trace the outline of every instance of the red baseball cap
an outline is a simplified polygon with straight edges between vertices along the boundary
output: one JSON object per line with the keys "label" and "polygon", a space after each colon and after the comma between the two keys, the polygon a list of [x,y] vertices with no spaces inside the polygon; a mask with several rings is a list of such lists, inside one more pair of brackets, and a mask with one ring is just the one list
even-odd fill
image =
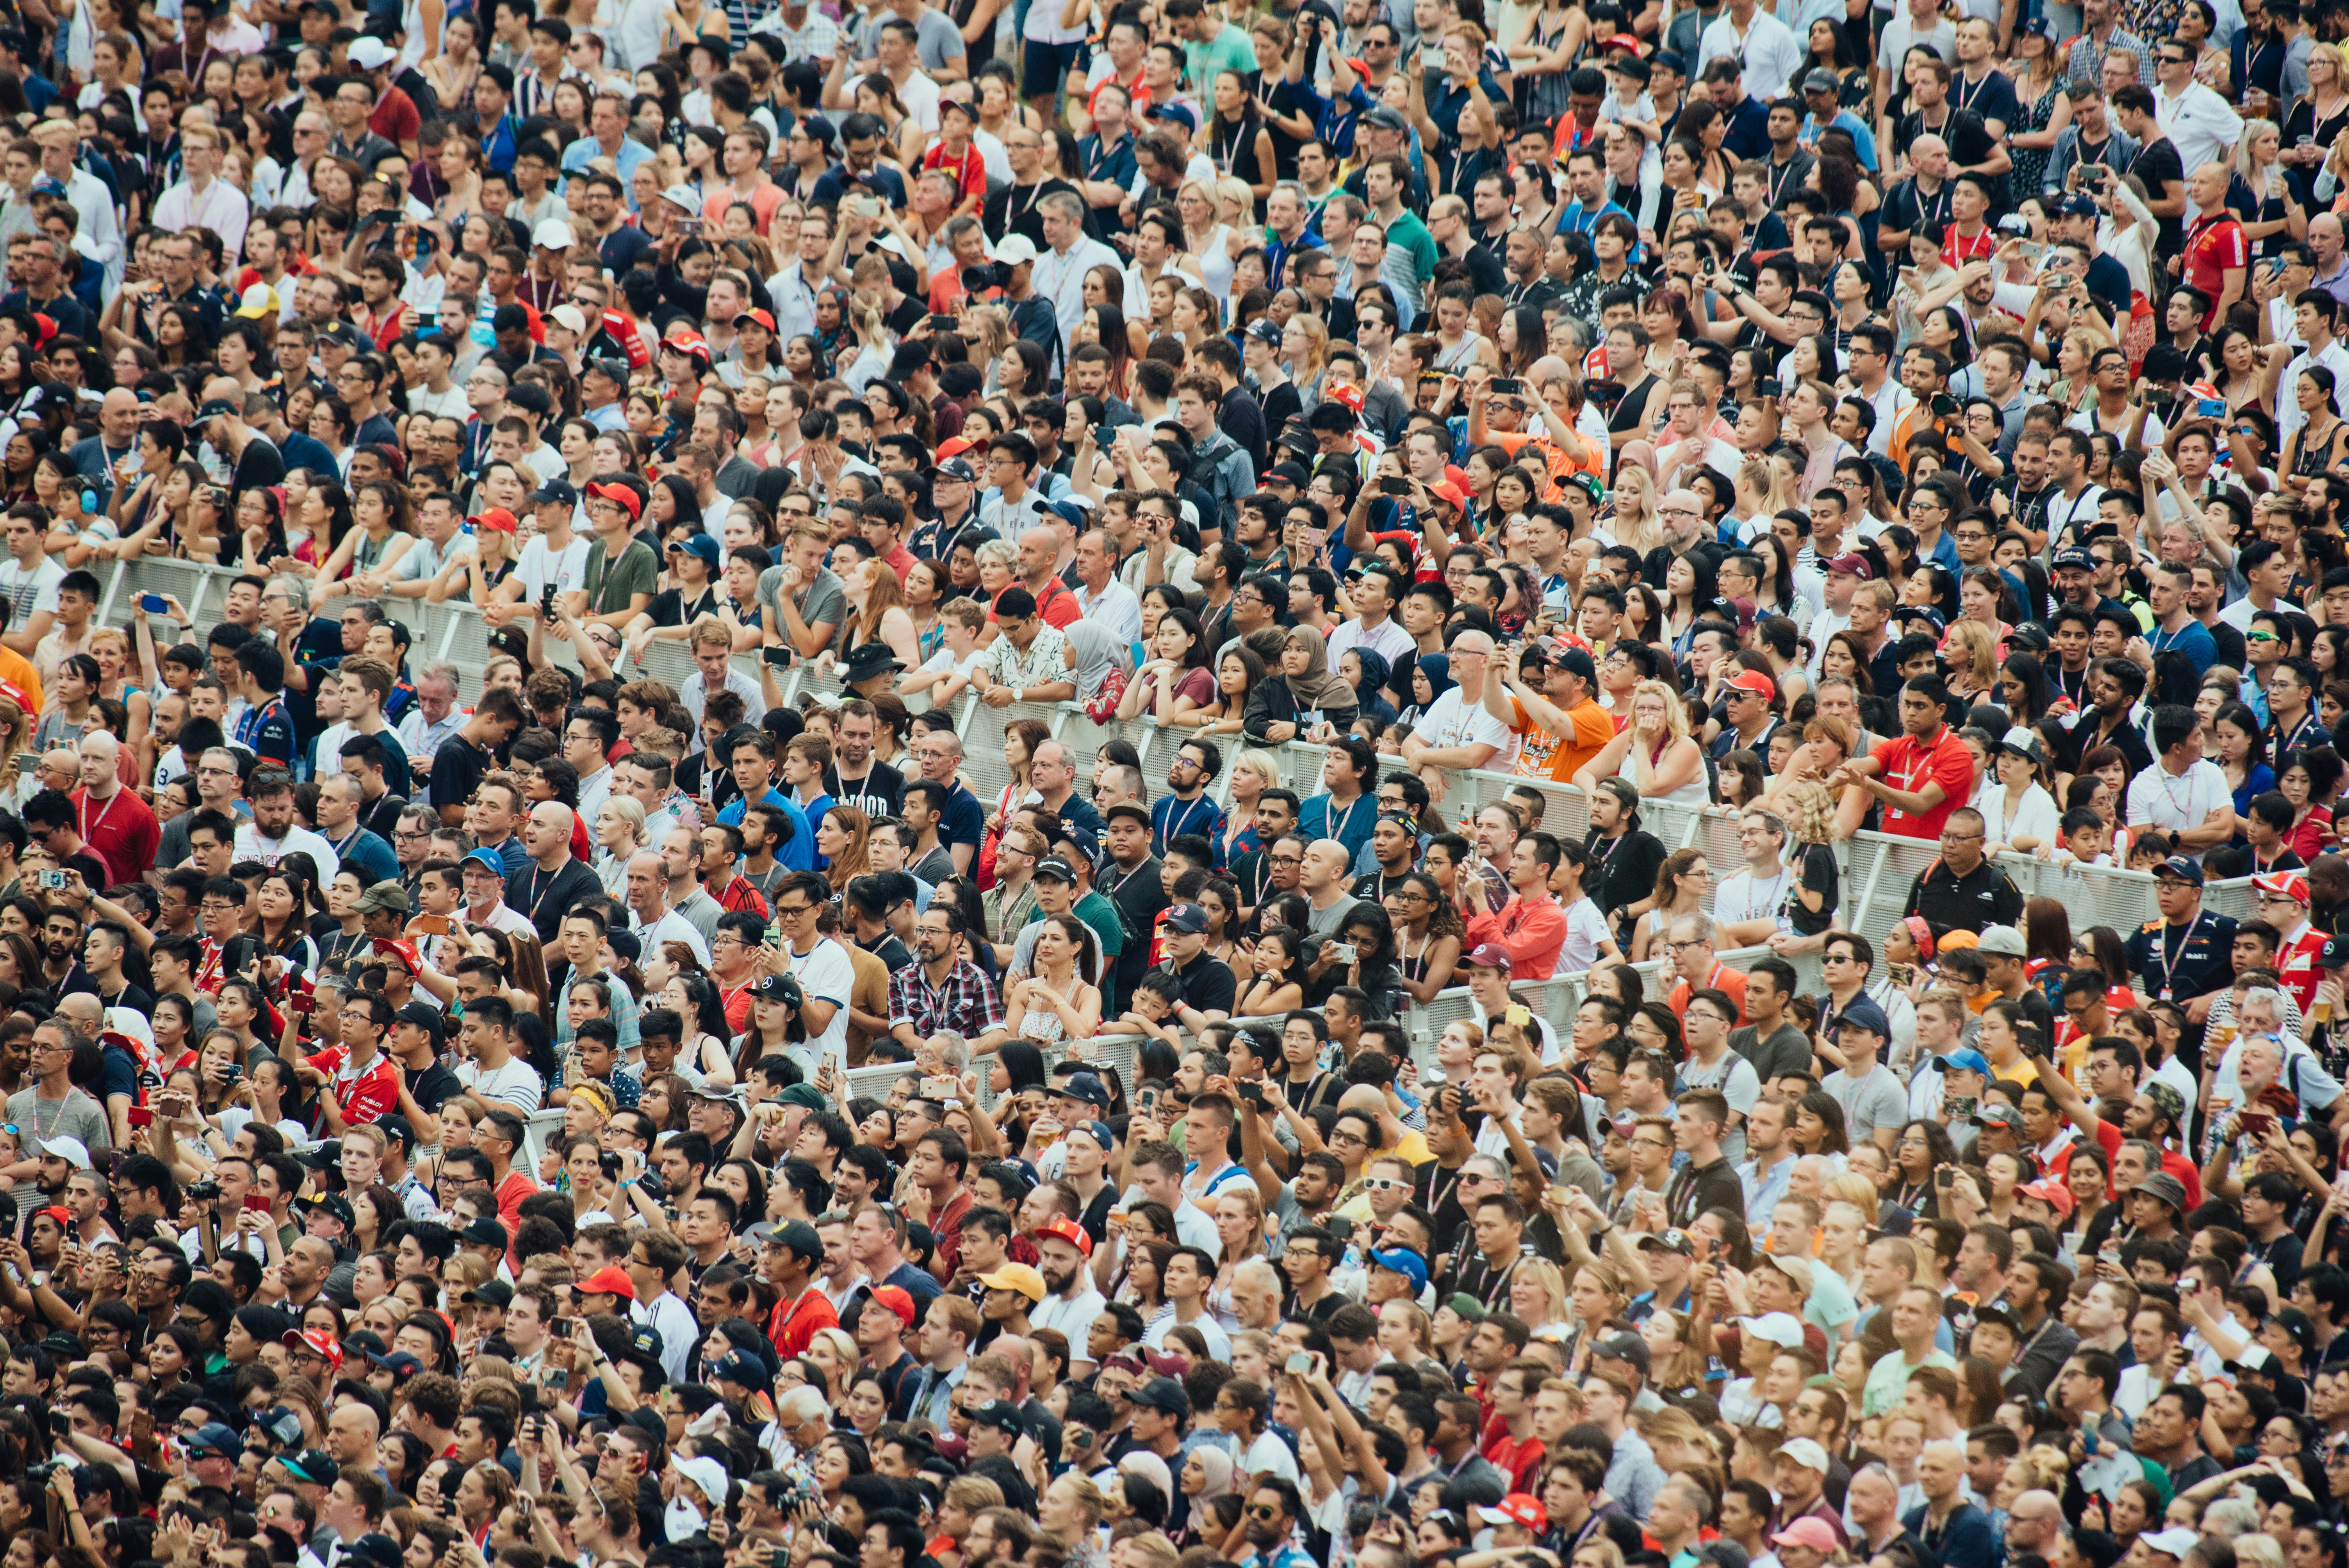
{"label": "red baseball cap", "polygon": [[1506,1496],[1497,1506],[1482,1506],[1476,1511],[1483,1522],[1491,1523],[1516,1522],[1535,1532],[1545,1531],[1547,1523],[1546,1510],[1536,1497],[1523,1492],[1514,1492]]}
{"label": "red baseball cap", "polygon": [[624,484],[590,482],[585,488],[585,494],[620,505],[634,519],[641,518],[644,501],[632,488]]}
{"label": "red baseball cap", "polygon": [[1747,669],[1725,683],[1725,689],[1737,689],[1762,696],[1766,700],[1775,700],[1776,686],[1771,677],[1758,671]]}
{"label": "red baseball cap", "polygon": [[885,1285],[873,1290],[871,1296],[872,1302],[885,1307],[898,1317],[904,1326],[911,1326],[915,1320],[916,1308],[910,1294],[903,1288],[892,1285]]}
{"label": "red baseball cap", "polygon": [[613,1294],[632,1301],[636,1300],[636,1292],[631,1278],[624,1269],[608,1264],[577,1286],[582,1292],[592,1294]]}
{"label": "red baseball cap", "polygon": [[2255,888],[2261,895],[2287,899],[2305,906],[2310,903],[2310,894],[2305,878],[2297,872],[2287,872],[2255,877]]}
{"label": "red baseball cap", "polygon": [[1056,1216],[1052,1221],[1039,1229],[1035,1233],[1038,1240],[1047,1236],[1059,1238],[1076,1247],[1080,1253],[1089,1257],[1093,1246],[1089,1234],[1066,1216]]}
{"label": "red baseball cap", "polygon": [[289,1330],[282,1337],[281,1343],[286,1346],[305,1346],[324,1357],[331,1369],[339,1371],[343,1364],[344,1353],[340,1345],[322,1331],[305,1332]]}
{"label": "red baseball cap", "polygon": [[518,532],[518,521],[508,510],[498,507],[492,507],[468,520],[477,527],[513,534]]}

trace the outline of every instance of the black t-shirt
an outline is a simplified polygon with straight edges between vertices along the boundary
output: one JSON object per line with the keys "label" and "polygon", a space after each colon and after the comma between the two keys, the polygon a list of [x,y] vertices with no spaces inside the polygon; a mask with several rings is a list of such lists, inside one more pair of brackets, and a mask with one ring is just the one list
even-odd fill
{"label": "black t-shirt", "polygon": [[1182,986],[1184,1005],[1205,1012],[1219,1010],[1228,1015],[1236,1006],[1237,982],[1229,967],[1220,960],[1203,955],[1185,967],[1178,969],[1170,964],[1164,970],[1177,980]]}
{"label": "black t-shirt", "polygon": [[689,625],[699,614],[715,612],[717,593],[714,587],[707,587],[689,607],[685,603],[680,589],[670,588],[655,595],[647,610],[655,626],[668,627]]}
{"label": "black t-shirt", "polygon": [[[2164,135],[2141,149],[2128,171],[2141,179],[2149,201],[2162,200],[2168,181],[2183,182],[2185,176],[2181,158],[2174,143]],[[2179,216],[2158,218],[2158,232],[2157,253],[2165,258],[2181,252],[2184,232]]]}
{"label": "black t-shirt", "polygon": [[844,789],[836,766],[826,769],[824,789],[833,796],[836,805],[852,805],[874,817],[895,814],[904,797],[905,781],[901,773],[891,765],[874,760],[866,776],[854,781],[855,789]]}
{"label": "black t-shirt", "polygon": [[282,483],[287,471],[285,460],[277,447],[266,438],[254,434],[236,461],[233,480],[234,489],[241,493],[249,490],[268,488]]}
{"label": "black t-shirt", "polygon": [[1078,193],[1071,183],[1057,177],[1048,177],[1033,186],[1008,185],[989,195],[982,210],[982,225],[989,239],[999,244],[1009,232],[1026,236],[1041,253],[1049,248],[1042,232],[1039,205],[1043,198],[1056,192]]}
{"label": "black t-shirt", "polygon": [[493,761],[490,754],[460,733],[451,736],[435,751],[427,800],[437,810],[450,805],[462,805],[473,797]]}
{"label": "black t-shirt", "polygon": [[462,1087],[449,1068],[436,1061],[420,1071],[401,1068],[409,1093],[419,1108],[429,1113],[436,1113],[443,1104],[463,1092]]}
{"label": "black t-shirt", "polygon": [[1983,116],[1972,109],[1951,107],[1946,121],[1937,129],[1927,124],[1922,111],[1912,112],[1901,118],[1895,126],[1894,147],[1895,156],[1905,156],[1911,142],[1924,134],[1938,134],[1948,145],[1951,169],[1970,168],[1985,162],[1999,145],[1983,123]]}
{"label": "black t-shirt", "polygon": [[1839,902],[1839,874],[1833,849],[1824,844],[1809,844],[1801,851],[1801,886],[1806,890],[1824,893],[1824,901],[1817,913],[1808,911],[1800,898],[1788,901],[1791,928],[1799,935],[1815,935],[1830,929]]}
{"label": "black t-shirt", "polygon": [[533,863],[526,866],[508,882],[506,904],[532,920],[544,943],[554,942],[564,914],[582,899],[603,893],[602,882],[589,865],[574,858],[551,877]]}

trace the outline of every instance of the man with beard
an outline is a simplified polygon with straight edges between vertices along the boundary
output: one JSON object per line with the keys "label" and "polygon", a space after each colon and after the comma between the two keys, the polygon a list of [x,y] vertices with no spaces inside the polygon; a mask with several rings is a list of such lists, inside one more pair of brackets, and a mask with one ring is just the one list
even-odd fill
{"label": "man with beard", "polygon": [[826,770],[823,787],[837,805],[854,805],[874,818],[896,813],[903,798],[905,780],[899,769],[873,757],[879,718],[872,704],[860,700],[843,704],[835,720],[833,765]]}
{"label": "man with beard", "polygon": [[1303,1503],[1295,1483],[1275,1474],[1259,1478],[1253,1489],[1246,1513],[1244,1532],[1249,1550],[1237,1560],[1241,1568],[1309,1568],[1313,1560],[1292,1540]]}

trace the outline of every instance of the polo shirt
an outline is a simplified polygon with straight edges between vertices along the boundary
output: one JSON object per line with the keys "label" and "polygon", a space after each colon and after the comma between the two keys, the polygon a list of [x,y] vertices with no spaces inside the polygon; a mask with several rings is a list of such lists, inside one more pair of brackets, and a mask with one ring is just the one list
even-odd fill
{"label": "polo shirt", "polygon": [[2226,270],[2249,268],[2250,245],[2241,226],[2230,211],[2222,209],[2198,218],[2188,234],[2185,262],[2189,282],[2204,292],[2211,303],[2201,322],[2203,331],[2210,331],[2216,326]]}
{"label": "polo shirt", "polygon": [[1237,1004],[1237,981],[1228,965],[1203,954],[1187,966],[1177,966],[1170,962],[1163,966],[1165,974],[1175,979],[1182,988],[1182,1004],[1204,1012],[1220,1010],[1228,1015]]}
{"label": "polo shirt", "polygon": [[1915,814],[1884,805],[1881,830],[1889,834],[1936,841],[1950,815],[1969,800],[1975,772],[1971,753],[1946,724],[1932,736],[1921,739],[1905,734],[1879,747],[1871,754],[1882,763],[1877,776],[1889,787],[1909,793],[1919,792],[1929,783],[1940,783],[1945,798],[1929,812]]}
{"label": "polo shirt", "polygon": [[1938,859],[1914,880],[1904,914],[1922,915],[1937,937],[1953,929],[1979,933],[1990,924],[2015,925],[2020,920],[2024,900],[2013,880],[1987,858],[1962,877],[1952,872],[1946,861]]}

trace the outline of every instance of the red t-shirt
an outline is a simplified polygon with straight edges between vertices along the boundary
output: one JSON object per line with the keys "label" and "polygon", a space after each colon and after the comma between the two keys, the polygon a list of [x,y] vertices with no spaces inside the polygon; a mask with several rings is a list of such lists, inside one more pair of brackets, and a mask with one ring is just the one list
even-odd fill
{"label": "red t-shirt", "polygon": [[836,1311],[822,1291],[811,1285],[796,1302],[787,1305],[779,1302],[771,1313],[767,1335],[781,1357],[788,1358],[803,1353],[817,1331],[840,1326]]}
{"label": "red t-shirt", "polygon": [[[2202,1192],[2199,1169],[2182,1155],[2166,1148],[2161,1152],[2161,1170],[2178,1179],[2185,1189],[2187,1213],[2201,1205]],[[2106,1156],[2108,1164],[2116,1163],[2124,1138],[2121,1129],[2114,1122],[2099,1119],[2095,1139]],[[2108,1198],[2115,1196],[2108,1178]]]}
{"label": "red t-shirt", "polygon": [[1975,766],[1970,750],[1946,725],[1932,737],[1921,741],[1906,734],[1880,747],[1872,754],[1882,760],[1878,777],[1890,787],[1907,793],[1920,793],[1928,783],[1940,783],[1945,798],[1928,813],[1913,814],[1885,805],[1882,815],[1883,832],[1930,841],[1938,839],[1949,816],[1966,802],[1971,791]]}
{"label": "red t-shirt", "polygon": [[398,145],[419,139],[421,126],[420,113],[414,102],[402,89],[391,86],[367,118],[368,130]]}
{"label": "red t-shirt", "polygon": [[1944,262],[1953,267],[1958,267],[1971,260],[1991,258],[1994,253],[1998,239],[1997,232],[1986,224],[1981,232],[1970,239],[1961,234],[1953,222],[1946,231],[1941,253]]}
{"label": "red t-shirt", "polygon": [[2224,210],[2198,219],[2188,235],[2186,249],[2186,280],[2212,301],[2201,325],[2205,332],[2213,329],[2219,318],[2219,302],[2224,287],[2225,271],[2249,268],[2249,242],[2239,222]]}
{"label": "red t-shirt", "polygon": [[988,181],[984,159],[975,145],[967,145],[959,161],[949,162],[942,142],[934,144],[925,155],[922,163],[923,171],[943,169],[955,176],[965,198],[985,199],[988,190]]}
{"label": "red t-shirt", "polygon": [[113,796],[101,802],[90,802],[86,788],[73,792],[78,833],[108,867],[109,885],[137,881],[154,865],[161,831],[152,810],[129,789],[119,787]]}
{"label": "red t-shirt", "polygon": [[401,1084],[398,1069],[378,1051],[376,1062],[363,1073],[347,1077],[343,1075],[348,1060],[348,1049],[336,1045],[305,1058],[306,1064],[327,1075],[343,1119],[348,1126],[372,1122],[396,1109]]}

